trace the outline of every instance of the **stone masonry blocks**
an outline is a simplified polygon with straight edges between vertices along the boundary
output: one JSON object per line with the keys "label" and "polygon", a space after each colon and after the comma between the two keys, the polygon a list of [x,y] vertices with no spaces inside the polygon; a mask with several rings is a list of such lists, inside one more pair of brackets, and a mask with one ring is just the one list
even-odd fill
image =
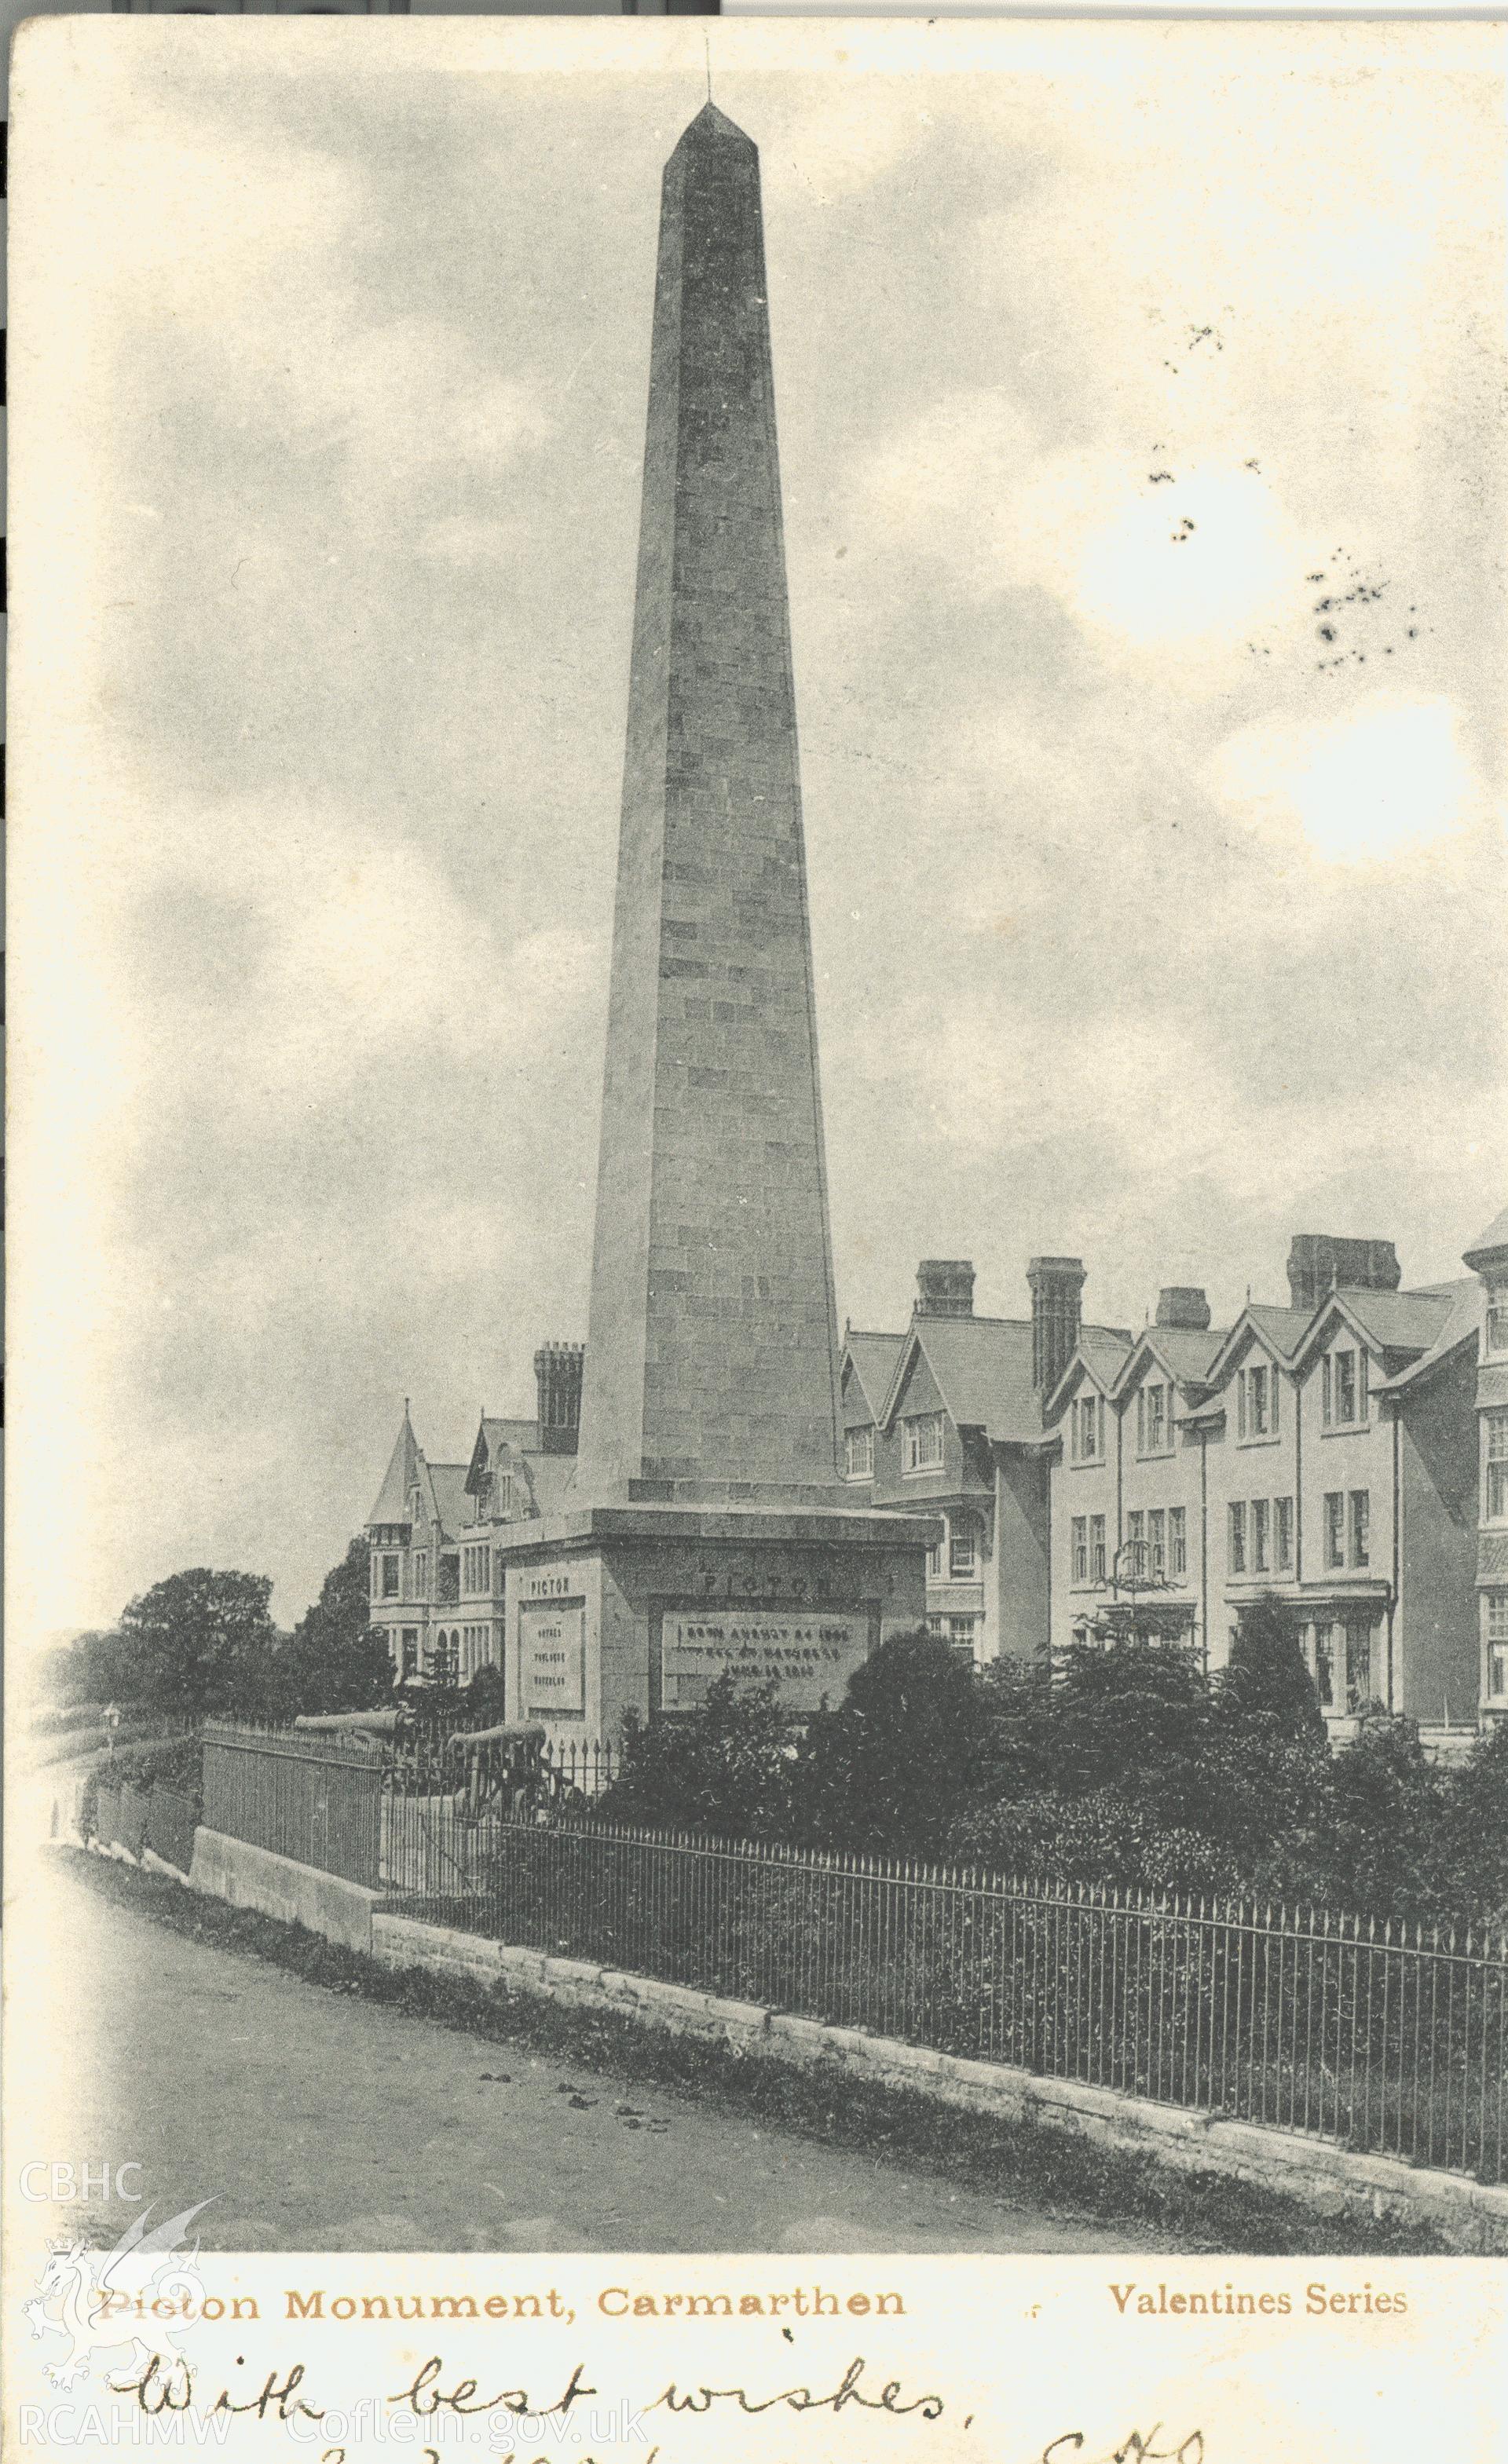
{"label": "stone masonry blocks", "polygon": [[835,1485],[835,1320],[813,1014],[813,994],[757,148],[710,103],[688,127],[666,166],[662,197],[612,965],[590,1321],[576,1489],[594,1500],[619,1499],[636,1479]]}

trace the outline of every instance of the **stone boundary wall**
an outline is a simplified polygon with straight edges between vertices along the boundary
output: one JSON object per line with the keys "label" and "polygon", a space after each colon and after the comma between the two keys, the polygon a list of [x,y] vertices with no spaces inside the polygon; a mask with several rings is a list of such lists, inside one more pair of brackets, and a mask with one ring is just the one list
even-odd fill
{"label": "stone boundary wall", "polygon": [[571,2009],[623,2013],[648,2026],[719,2041],[746,2056],[806,2067],[829,2066],[849,2077],[928,2095],[939,2101],[1029,2127],[1048,2127],[1180,2169],[1233,2176],[1293,2197],[1321,2215],[1391,2215],[1406,2224],[1428,2223],[1453,2250],[1465,2254],[1508,2253],[1508,2189],[1487,2187],[1383,2155],[1355,2154],[1308,2136],[1204,2114],[813,2021],[643,1976],[630,1975],[379,1910],[371,1918],[371,1950],[379,1961],[543,1998]]}
{"label": "stone boundary wall", "polygon": [[1427,2224],[1454,2251],[1469,2255],[1508,2254],[1508,2188],[1488,2187],[1386,2156],[1350,2153],[1317,2138],[1229,2120],[813,2021],[663,1981],[620,1972],[403,1916],[384,1907],[384,1895],[202,1827],[196,1832],[190,1887],[298,1925],[396,1969],[412,1969],[596,2013],[617,2013],[648,2026],[724,2044],[743,2056],[838,2073],[1028,2127],[1047,2127],[1179,2169],[1233,2176],[1294,2198],[1320,2215],[1391,2215],[1404,2224]]}
{"label": "stone boundary wall", "polygon": [[371,1955],[373,1948],[373,1910],[385,1894],[305,1865],[278,1854],[201,1826],[196,1831],[188,1885],[198,1891],[303,1927],[344,1947]]}

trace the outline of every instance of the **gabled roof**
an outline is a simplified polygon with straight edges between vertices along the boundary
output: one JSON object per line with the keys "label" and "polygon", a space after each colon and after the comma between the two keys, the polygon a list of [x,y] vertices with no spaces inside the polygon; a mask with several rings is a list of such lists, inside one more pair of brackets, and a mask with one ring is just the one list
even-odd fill
{"label": "gabled roof", "polygon": [[917,1349],[924,1355],[948,1414],[958,1427],[981,1428],[991,1440],[1038,1439],[1043,1433],[1041,1403],[1031,1382],[1031,1330],[1030,1321],[923,1316],[915,1319],[902,1347],[885,1411],[886,1425],[891,1421],[903,1381]]}
{"label": "gabled roof", "polygon": [[1081,1328],[1077,1344],[1056,1387],[1043,1401],[1043,1416],[1046,1422],[1058,1417],[1074,1384],[1081,1375],[1089,1377],[1103,1395],[1108,1396],[1130,1347],[1131,1338],[1125,1331],[1091,1327]]}
{"label": "gabled roof", "polygon": [[532,1419],[506,1419],[482,1416],[469,1463],[463,1469],[463,1487],[472,1494],[463,1497],[464,1519],[469,1523],[474,1513],[476,1484],[484,1448],[489,1463],[503,1462],[522,1482],[522,1501],[533,1512],[543,1516],[565,1503],[575,1466],[573,1454],[545,1452],[540,1447],[538,1422]]}
{"label": "gabled roof", "polygon": [[1339,1315],[1357,1335],[1382,1351],[1416,1354],[1431,1349],[1451,1314],[1453,1287],[1439,1287],[1410,1291],[1383,1291],[1340,1287],[1326,1293],[1314,1310],[1308,1329],[1294,1357],[1298,1366],[1312,1352],[1333,1315]]}
{"label": "gabled roof", "polygon": [[406,1401],[401,1429],[376,1502],[367,1519],[368,1526],[403,1524],[410,1520],[409,1498],[422,1459],[413,1433]]}
{"label": "gabled roof", "polygon": [[846,1330],[842,1348],[851,1362],[873,1419],[877,1419],[885,1403],[905,1339],[904,1335]]}
{"label": "gabled roof", "polygon": [[1476,1237],[1464,1253],[1464,1263],[1473,1267],[1497,1251],[1508,1250],[1508,1207],[1504,1207],[1493,1220],[1483,1232]]}
{"label": "gabled roof", "polygon": [[[1044,1397],[1032,1384],[1032,1331],[1031,1320],[919,1315],[902,1342],[880,1418],[882,1427],[891,1426],[910,1368],[919,1351],[926,1361],[949,1417],[959,1428],[978,1428],[994,1443],[1035,1443],[1044,1438]],[[1114,1331],[1092,1327],[1081,1331],[1080,1341],[1113,1335]]]}
{"label": "gabled roof", "polygon": [[1114,1385],[1118,1394],[1126,1391],[1145,1358],[1157,1361],[1174,1383],[1185,1388],[1205,1383],[1211,1365],[1226,1341],[1226,1331],[1153,1325],[1142,1330],[1122,1362]]}
{"label": "gabled roof", "polygon": [[478,1475],[484,1452],[489,1463],[495,1460],[504,1446],[520,1452],[537,1448],[539,1443],[539,1424],[535,1419],[500,1419],[482,1415],[465,1473],[466,1485],[471,1488]]}
{"label": "gabled roof", "polygon": [[1254,1334],[1271,1353],[1285,1366],[1290,1365],[1314,1316],[1313,1310],[1265,1304],[1248,1303],[1222,1341],[1206,1373],[1206,1381],[1212,1386],[1222,1382],[1247,1334]]}
{"label": "gabled roof", "polygon": [[467,1466],[463,1464],[426,1464],[423,1468],[434,1516],[445,1537],[454,1538],[460,1529],[472,1520],[470,1504],[465,1487]]}
{"label": "gabled roof", "polygon": [[1447,1303],[1447,1312],[1432,1342],[1422,1354],[1390,1377],[1379,1382],[1390,1391],[1415,1385],[1434,1371],[1446,1357],[1469,1341],[1475,1348],[1480,1334],[1480,1287],[1475,1275],[1439,1287],[1430,1297],[1443,1297]]}

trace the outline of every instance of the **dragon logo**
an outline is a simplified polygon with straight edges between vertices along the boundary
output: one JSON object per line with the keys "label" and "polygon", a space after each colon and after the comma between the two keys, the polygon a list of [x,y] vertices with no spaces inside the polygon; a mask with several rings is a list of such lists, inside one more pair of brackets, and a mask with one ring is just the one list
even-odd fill
{"label": "dragon logo", "polygon": [[[211,2202],[207,2198],[148,2232],[150,2207],[138,2216],[113,2248],[101,2252],[77,2240],[53,2246],[32,2299],[22,2305],[35,2339],[63,2338],[63,2349],[45,2363],[45,2375],[54,2387],[69,2390],[97,2365],[118,2375],[123,2366],[144,2369],[153,2352],[177,2344],[203,2300],[205,2288],[197,2269],[199,2246],[182,2248],[195,2219]],[[127,2322],[150,2315],[150,2344]]]}

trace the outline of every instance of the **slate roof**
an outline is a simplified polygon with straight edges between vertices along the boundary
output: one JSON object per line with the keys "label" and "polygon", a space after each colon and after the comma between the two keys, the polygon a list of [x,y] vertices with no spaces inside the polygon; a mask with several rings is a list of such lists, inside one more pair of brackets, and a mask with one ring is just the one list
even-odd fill
{"label": "slate roof", "polygon": [[1284,1306],[1253,1303],[1248,1305],[1244,1314],[1286,1359],[1293,1356],[1313,1315],[1313,1310]]}
{"label": "slate roof", "polygon": [[547,1514],[564,1506],[574,1472],[576,1458],[572,1455],[521,1450],[529,1484],[541,1515]]}
{"label": "slate roof", "polygon": [[[1032,1331],[1030,1319],[1010,1320],[974,1316],[955,1318],[926,1315],[915,1318],[900,1353],[883,1413],[887,1425],[894,1416],[903,1369],[913,1336],[926,1359],[945,1407],[956,1426],[980,1428],[992,1442],[1032,1443],[1044,1438],[1044,1398],[1032,1384]],[[1119,1331],[1090,1326],[1081,1330],[1080,1341],[1098,1344],[1119,1340]]]}
{"label": "slate roof", "polygon": [[851,1330],[845,1331],[844,1348],[853,1363],[860,1387],[874,1419],[877,1419],[882,1412],[905,1339],[904,1335]]}
{"label": "slate roof", "polygon": [[454,1537],[463,1525],[472,1521],[471,1502],[466,1493],[464,1485],[468,1466],[463,1464],[428,1464],[427,1469],[437,1519],[446,1537]]}
{"label": "slate roof", "polygon": [[1447,1310],[1430,1344],[1420,1356],[1384,1383],[1392,1389],[1422,1381],[1445,1356],[1470,1338],[1475,1342],[1480,1334],[1480,1287],[1474,1275],[1441,1287],[1428,1296],[1444,1300]]}
{"label": "slate roof", "polygon": [[1485,1256],[1496,1250],[1508,1248],[1508,1207],[1504,1207],[1470,1245],[1464,1253],[1465,1264],[1474,1265],[1479,1256]]}
{"label": "slate roof", "polygon": [[402,1426],[376,1502],[367,1519],[368,1525],[407,1523],[410,1518],[409,1500],[421,1459],[406,1406]]}
{"label": "slate roof", "polygon": [[1386,1350],[1425,1351],[1432,1346],[1450,1315],[1451,1304],[1448,1288],[1383,1292],[1341,1287],[1332,1297],[1342,1300],[1357,1323]]}
{"label": "slate roof", "polygon": [[1118,1374],[1117,1384],[1124,1386],[1129,1373],[1144,1348],[1158,1359],[1181,1387],[1202,1383],[1226,1341],[1230,1330],[1212,1329],[1205,1330],[1153,1325],[1142,1330]]}

